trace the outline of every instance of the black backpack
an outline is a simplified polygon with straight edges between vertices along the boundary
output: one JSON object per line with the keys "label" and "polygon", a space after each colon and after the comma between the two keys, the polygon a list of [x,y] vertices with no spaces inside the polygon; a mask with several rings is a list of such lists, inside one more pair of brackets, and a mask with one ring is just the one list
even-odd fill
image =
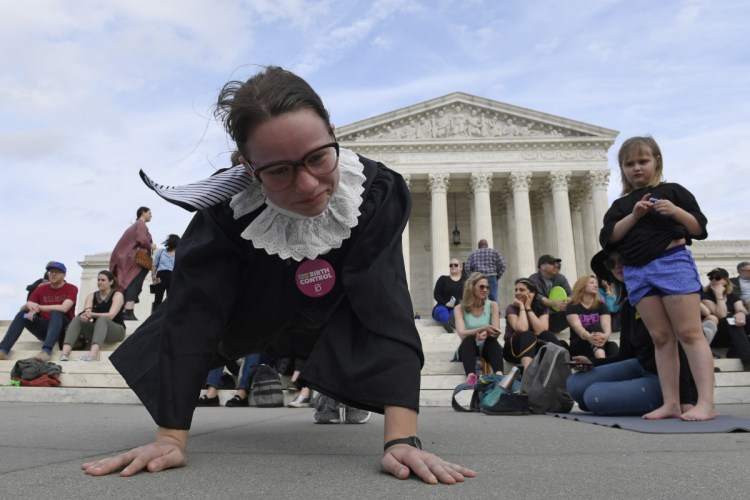
{"label": "black backpack", "polygon": [[284,396],[281,381],[278,372],[271,366],[264,364],[256,366],[253,374],[252,391],[253,398],[257,407],[282,407],[284,404]]}

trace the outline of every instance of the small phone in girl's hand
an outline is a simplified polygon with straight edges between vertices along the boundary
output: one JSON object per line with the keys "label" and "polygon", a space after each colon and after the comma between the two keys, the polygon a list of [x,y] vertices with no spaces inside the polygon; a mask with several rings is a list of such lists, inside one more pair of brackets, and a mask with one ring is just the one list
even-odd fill
{"label": "small phone in girl's hand", "polygon": [[734,326],[736,325],[736,321],[734,317],[728,317],[727,319],[727,323],[732,326]]}

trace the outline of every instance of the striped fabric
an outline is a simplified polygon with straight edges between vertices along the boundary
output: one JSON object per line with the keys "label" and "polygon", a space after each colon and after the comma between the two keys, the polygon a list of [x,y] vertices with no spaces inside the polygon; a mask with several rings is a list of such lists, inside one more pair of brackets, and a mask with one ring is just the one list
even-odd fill
{"label": "striped fabric", "polygon": [[142,169],[139,173],[142,179],[146,185],[164,199],[191,212],[219,204],[247,188],[254,180],[241,164],[227,169],[222,169],[208,178],[182,186],[167,186],[157,183],[147,176]]}

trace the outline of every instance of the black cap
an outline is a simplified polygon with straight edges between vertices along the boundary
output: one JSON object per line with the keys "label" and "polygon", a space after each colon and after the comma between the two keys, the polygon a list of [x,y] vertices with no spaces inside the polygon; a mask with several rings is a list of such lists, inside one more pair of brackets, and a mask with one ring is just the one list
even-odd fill
{"label": "black cap", "polygon": [[548,254],[546,254],[539,257],[538,262],[538,268],[542,266],[541,265],[549,263],[557,263],[561,262],[561,259],[560,259]]}
{"label": "black cap", "polygon": [[727,270],[723,268],[715,268],[710,271],[707,275],[709,278],[714,277],[729,279],[729,274]]}
{"label": "black cap", "polygon": [[610,271],[605,267],[605,262],[609,257],[610,250],[601,250],[593,256],[590,262],[590,266],[595,275],[600,279],[610,280]]}

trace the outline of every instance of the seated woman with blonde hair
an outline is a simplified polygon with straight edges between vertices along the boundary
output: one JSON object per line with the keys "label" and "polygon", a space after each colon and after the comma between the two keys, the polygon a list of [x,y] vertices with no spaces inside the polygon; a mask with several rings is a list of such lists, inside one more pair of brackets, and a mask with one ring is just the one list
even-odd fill
{"label": "seated woman with blonde hair", "polygon": [[617,355],[619,349],[617,344],[609,340],[611,333],[611,316],[606,304],[599,299],[598,280],[595,275],[587,275],[579,278],[574,285],[571,298],[566,310],[567,319],[570,326],[570,356],[582,356],[600,358]]}
{"label": "seated woman with blonde hair", "polygon": [[73,347],[80,338],[88,345],[90,343],[90,352],[81,356],[78,360],[85,361],[97,361],[101,344],[105,342],[121,342],[125,337],[125,328],[123,316],[124,297],[122,293],[116,290],[118,282],[112,272],[103,269],[97,276],[97,283],[98,291],[93,292],[86,297],[84,310],[70,322],[65,335],[60,361],[68,361]]}
{"label": "seated woman with blonde hair", "polygon": [[459,349],[459,357],[463,365],[467,378],[467,383],[475,383],[477,375],[477,358],[484,358],[491,366],[494,373],[502,373],[502,351],[497,340],[500,334],[499,325],[499,307],[497,303],[488,299],[489,285],[487,277],[480,273],[472,273],[466,281],[461,303],[456,306],[454,314],[457,333],[462,340]]}

